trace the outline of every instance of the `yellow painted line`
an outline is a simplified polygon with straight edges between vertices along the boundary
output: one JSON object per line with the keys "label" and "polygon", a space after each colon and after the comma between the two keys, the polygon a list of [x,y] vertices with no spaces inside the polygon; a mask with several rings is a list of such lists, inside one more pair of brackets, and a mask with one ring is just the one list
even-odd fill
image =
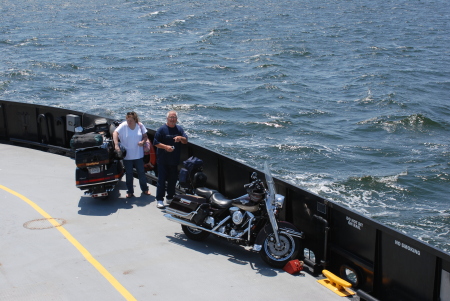
{"label": "yellow painted line", "polygon": [[0,184],[0,188],[18,197],[27,203],[32,207],[51,223],[57,229],[71,242],[86,259],[89,262],[97,269],[124,298],[129,301],[136,300],[132,294],[124,287],[102,266],[76,239],[53,218],[36,204],[24,196]]}

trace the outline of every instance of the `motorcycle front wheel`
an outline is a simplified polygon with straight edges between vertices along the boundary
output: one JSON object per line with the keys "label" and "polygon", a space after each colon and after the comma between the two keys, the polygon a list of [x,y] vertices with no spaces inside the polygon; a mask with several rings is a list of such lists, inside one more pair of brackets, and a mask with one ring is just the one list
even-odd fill
{"label": "motorcycle front wheel", "polygon": [[280,242],[280,245],[277,245],[275,235],[272,233],[264,239],[261,251],[259,253],[262,259],[271,266],[277,268],[283,268],[289,261],[297,258],[297,255],[300,249],[300,241],[299,239],[286,234],[280,233],[278,234]]}
{"label": "motorcycle front wheel", "polygon": [[208,237],[210,233],[205,231],[190,227],[183,225],[182,224],[182,229],[186,236],[191,239],[193,240],[200,241],[204,240]]}

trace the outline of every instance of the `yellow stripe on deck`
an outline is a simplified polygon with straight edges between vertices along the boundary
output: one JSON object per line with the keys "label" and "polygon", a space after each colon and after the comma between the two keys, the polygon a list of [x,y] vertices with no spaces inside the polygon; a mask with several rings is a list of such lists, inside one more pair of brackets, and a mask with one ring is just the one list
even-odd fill
{"label": "yellow stripe on deck", "polygon": [[36,204],[24,196],[0,184],[0,188],[16,196],[26,202],[38,212],[45,218],[57,229],[62,233],[67,240],[69,240],[86,259],[89,262],[101,273],[103,277],[107,279],[110,284],[128,301],[136,301],[133,295],[114,278],[78,241],[60,224],[53,218]]}

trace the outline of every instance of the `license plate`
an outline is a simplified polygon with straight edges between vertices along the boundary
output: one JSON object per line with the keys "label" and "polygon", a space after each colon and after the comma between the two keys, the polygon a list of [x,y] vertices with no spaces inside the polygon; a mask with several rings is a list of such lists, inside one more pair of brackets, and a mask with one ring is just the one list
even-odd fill
{"label": "license plate", "polygon": [[88,171],[91,175],[92,174],[100,173],[101,170],[99,166],[95,167],[88,167]]}

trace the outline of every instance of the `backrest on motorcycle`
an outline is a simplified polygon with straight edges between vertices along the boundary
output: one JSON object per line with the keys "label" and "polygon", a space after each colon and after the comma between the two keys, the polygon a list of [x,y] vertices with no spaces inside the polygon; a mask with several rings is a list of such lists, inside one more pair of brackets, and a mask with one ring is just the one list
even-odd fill
{"label": "backrest on motorcycle", "polygon": [[191,176],[186,168],[181,168],[178,178],[179,184],[182,188],[193,188],[202,187],[206,185],[207,177],[204,173],[200,171],[195,173],[191,178]]}
{"label": "backrest on motorcycle", "polygon": [[201,171],[197,172],[196,172],[193,178],[192,185],[193,183],[194,188],[201,187],[205,186],[206,184],[207,178],[206,174],[205,174]]}
{"label": "backrest on motorcycle", "polygon": [[184,168],[181,168],[178,179],[179,181],[179,185],[183,188],[188,190],[185,191],[192,193],[195,188],[206,185],[206,175],[202,172],[203,168],[203,160],[193,156],[182,162],[184,163]]}

